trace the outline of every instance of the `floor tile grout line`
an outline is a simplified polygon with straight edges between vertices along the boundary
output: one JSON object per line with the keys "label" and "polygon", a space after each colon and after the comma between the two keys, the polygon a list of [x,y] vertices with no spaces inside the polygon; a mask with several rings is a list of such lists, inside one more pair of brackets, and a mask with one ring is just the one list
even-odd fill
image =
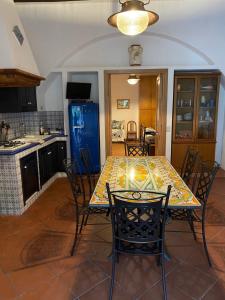
{"label": "floor tile grout line", "polygon": [[210,275],[204,271],[203,271],[196,266],[191,264],[187,262],[183,262],[185,263],[182,265],[186,265],[185,264],[190,266],[201,273],[202,274],[206,276],[211,279],[214,279],[214,276],[212,275]]}
{"label": "floor tile grout line", "polygon": [[85,291],[86,292],[81,293],[78,297],[79,298],[86,294],[97,287],[98,285],[111,278],[108,276],[107,277],[103,279],[94,285],[90,288]]}
{"label": "floor tile grout line", "polygon": [[[145,295],[143,294],[145,294],[158,284],[162,281],[162,278],[159,279],[159,280],[155,282],[152,286],[148,288],[141,294],[137,297],[137,300],[138,300],[142,297]],[[166,273],[166,280],[170,273],[172,273],[178,266],[176,266]],[[160,276],[162,276],[161,273]]]}
{"label": "floor tile grout line", "polygon": [[206,293],[202,293],[204,294],[200,297],[200,300],[204,299],[204,298],[208,293],[211,289],[213,289],[214,286],[218,283],[219,279],[217,279],[214,284],[211,285],[205,292]]}

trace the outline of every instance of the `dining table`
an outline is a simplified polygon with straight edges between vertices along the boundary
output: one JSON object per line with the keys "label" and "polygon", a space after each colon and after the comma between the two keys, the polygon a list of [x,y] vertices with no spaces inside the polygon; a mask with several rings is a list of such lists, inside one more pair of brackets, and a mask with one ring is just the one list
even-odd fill
{"label": "dining table", "polygon": [[137,157],[119,156],[108,156],[97,183],[93,194],[88,205],[91,207],[102,208],[109,208],[109,202],[106,189],[106,182],[108,182],[112,191],[119,190],[148,190],[166,193],[168,185],[172,185],[168,206],[168,208],[175,209],[188,209],[190,210],[202,207],[201,204],[170,163],[165,156],[141,156]]}

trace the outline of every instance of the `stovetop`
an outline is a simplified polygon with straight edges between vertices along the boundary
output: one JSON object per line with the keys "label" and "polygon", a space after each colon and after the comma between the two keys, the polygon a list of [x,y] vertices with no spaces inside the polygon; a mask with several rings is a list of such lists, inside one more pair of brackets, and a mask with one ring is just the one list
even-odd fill
{"label": "stovetop", "polygon": [[0,150],[14,150],[25,146],[30,143],[26,143],[21,141],[8,141],[6,142],[0,142]]}
{"label": "stovetop", "polygon": [[15,148],[17,147],[25,144],[25,142],[17,141],[8,141],[4,142],[0,142],[1,149],[2,147],[5,148]]}

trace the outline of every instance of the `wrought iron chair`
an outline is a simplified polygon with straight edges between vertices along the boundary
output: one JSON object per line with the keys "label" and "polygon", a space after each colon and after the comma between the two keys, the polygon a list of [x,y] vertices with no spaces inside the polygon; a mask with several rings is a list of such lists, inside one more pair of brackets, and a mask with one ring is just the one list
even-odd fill
{"label": "wrought iron chair", "polygon": [[77,162],[67,159],[63,161],[65,171],[69,180],[73,196],[74,204],[75,204],[76,222],[75,236],[73,245],[71,251],[71,255],[73,255],[74,251],[75,250],[78,238],[78,235],[81,234],[84,224],[85,220],[85,216],[89,216],[89,208],[88,206],[90,198],[86,196],[85,188],[82,176],[81,177],[79,167]]}
{"label": "wrought iron chair", "polygon": [[81,161],[83,165],[85,173],[85,174],[87,177],[89,187],[89,191],[90,195],[91,196],[94,191],[96,184],[96,175],[94,172],[93,162],[92,161],[90,151],[88,148],[80,148],[80,155]]}
{"label": "wrought iron chair", "polygon": [[127,153],[128,156],[148,156],[149,152],[149,148],[148,145],[144,144],[132,144],[126,143]]}
{"label": "wrought iron chair", "polygon": [[[171,188],[169,185],[166,193],[160,193],[148,191],[132,191],[128,190],[116,191],[111,191],[108,182],[106,186],[110,206],[113,238],[112,247],[112,272],[109,299],[112,299],[115,276],[115,267],[119,254],[123,253],[137,255],[158,256],[161,263],[164,299],[167,299],[164,259],[164,238],[166,214]],[[164,210],[164,214],[161,214],[161,209],[165,199]]]}
{"label": "wrought iron chair", "polygon": [[74,242],[71,251],[72,256],[76,248],[77,242],[79,236],[82,232],[83,227],[87,225],[87,222],[89,215],[94,214],[104,213],[107,211],[101,209],[89,207],[90,197],[91,199],[90,189],[87,190],[83,175],[81,175],[79,164],[74,160],[67,159],[63,161],[66,174],[70,183],[71,188],[73,196],[73,200],[75,207],[75,213],[76,225]]}
{"label": "wrought iron chair", "polygon": [[[95,189],[96,183],[96,176],[99,175],[94,173],[94,168],[92,160],[91,155],[89,148],[80,148],[80,156],[85,172],[84,174],[88,182],[89,192],[89,197],[90,199]],[[106,214],[106,216],[109,216],[109,211],[107,208],[103,208],[99,209],[95,208],[95,213],[99,213]],[[88,218],[89,215],[88,215],[85,221],[85,225],[87,224]],[[92,209],[92,214],[93,212],[93,207]]]}
{"label": "wrought iron chair", "polygon": [[208,197],[215,177],[217,172],[219,168],[219,164],[216,162],[205,162],[201,161],[199,164],[199,172],[196,173],[194,180],[195,184],[194,183],[193,191],[195,195],[201,204],[201,209],[192,210],[184,209],[170,210],[170,216],[172,220],[187,221],[189,224],[195,240],[196,240],[196,233],[194,227],[194,222],[201,222],[201,231],[205,253],[210,267],[212,266],[208,251],[207,243],[206,239],[205,230],[205,224],[207,204]]}
{"label": "wrought iron chair", "polygon": [[181,172],[181,176],[185,183],[190,187],[192,186],[191,180],[192,178],[193,173],[199,158],[199,152],[194,149],[190,147],[188,147],[185,157],[183,161]]}

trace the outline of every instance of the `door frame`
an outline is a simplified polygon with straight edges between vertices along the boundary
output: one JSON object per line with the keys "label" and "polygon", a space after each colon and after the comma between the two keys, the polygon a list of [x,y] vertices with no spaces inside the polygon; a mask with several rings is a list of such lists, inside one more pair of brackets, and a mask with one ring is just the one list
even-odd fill
{"label": "door frame", "polygon": [[165,155],[166,147],[166,134],[167,112],[167,97],[168,75],[168,69],[125,69],[121,70],[104,70],[104,82],[105,104],[105,141],[106,157],[112,154],[112,145],[111,122],[111,75],[116,74],[136,74],[143,75],[141,74],[148,75],[157,76],[160,80],[160,87],[157,94],[157,104],[156,121],[157,127],[156,125],[156,130],[159,134],[157,140],[157,150],[156,155]]}

